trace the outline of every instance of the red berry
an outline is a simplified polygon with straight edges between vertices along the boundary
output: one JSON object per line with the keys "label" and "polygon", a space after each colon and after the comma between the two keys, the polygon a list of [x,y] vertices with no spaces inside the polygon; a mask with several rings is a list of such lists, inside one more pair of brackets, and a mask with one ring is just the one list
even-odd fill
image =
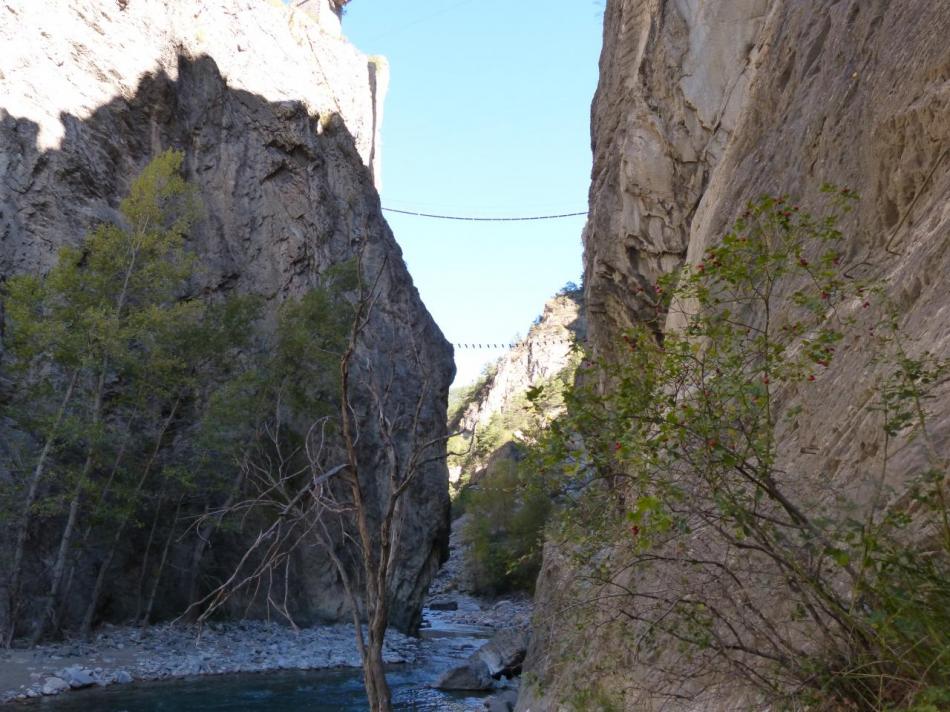
{"label": "red berry", "polygon": [[816,380],[814,375],[812,374],[810,374],[807,380],[810,381],[814,381]]}

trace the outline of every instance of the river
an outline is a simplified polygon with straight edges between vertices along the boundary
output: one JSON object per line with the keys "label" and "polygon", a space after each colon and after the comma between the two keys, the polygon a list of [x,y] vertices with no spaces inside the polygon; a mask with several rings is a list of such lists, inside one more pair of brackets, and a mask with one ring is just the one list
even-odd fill
{"label": "river", "polygon": [[[360,669],[344,668],[328,670],[290,670],[271,672],[214,675],[120,685],[76,691],[63,695],[39,698],[22,704],[24,710],[48,710],[52,712],[213,712],[220,710],[239,712],[288,712],[292,711],[321,712],[363,712],[368,710]],[[416,665],[390,665],[388,677],[393,691],[395,711],[471,712],[483,709],[484,695],[444,692],[428,687],[442,672],[459,663],[485,641],[488,630],[474,626],[454,626],[437,624],[423,630],[419,642],[420,654]]]}

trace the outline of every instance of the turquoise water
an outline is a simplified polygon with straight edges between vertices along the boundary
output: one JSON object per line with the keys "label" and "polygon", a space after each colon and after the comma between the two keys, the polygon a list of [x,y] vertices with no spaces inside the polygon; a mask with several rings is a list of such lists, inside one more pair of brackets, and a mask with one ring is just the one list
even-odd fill
{"label": "turquoise water", "polygon": [[[360,670],[287,672],[212,676],[169,681],[137,683],[70,693],[54,698],[44,698],[23,707],[61,712],[216,712],[220,711],[249,712],[286,712],[299,710],[309,712],[363,712],[367,710]],[[389,678],[394,694],[394,709],[404,712],[414,711],[467,712],[480,709],[481,698],[446,693],[424,687],[432,679],[428,672],[397,667],[391,670]]]}
{"label": "turquoise water", "polygon": [[[219,675],[151,682],[142,682],[76,691],[53,697],[40,698],[23,704],[21,709],[54,712],[297,712],[365,712],[369,709],[366,702],[361,669],[335,669],[334,670],[288,671]],[[479,627],[447,625],[435,619],[433,627],[421,630],[423,652],[420,665],[392,665],[386,673],[393,693],[395,711],[404,712],[472,712],[483,709],[484,696],[471,693],[447,693],[427,687],[443,672],[458,664],[485,641],[488,631]]]}

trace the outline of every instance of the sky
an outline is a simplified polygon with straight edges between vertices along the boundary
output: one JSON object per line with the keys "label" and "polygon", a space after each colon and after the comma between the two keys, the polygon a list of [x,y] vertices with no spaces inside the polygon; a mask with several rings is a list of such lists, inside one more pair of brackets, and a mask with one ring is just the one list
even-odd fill
{"label": "sky", "polygon": [[[589,118],[601,43],[603,0],[352,0],[343,19],[343,32],[363,53],[384,55],[390,63],[391,78],[382,127],[382,204],[391,208],[465,216],[504,217],[586,212],[591,163]],[[569,281],[580,282],[584,216],[557,220],[509,223],[440,221],[386,213],[422,299],[450,342],[470,344],[502,343],[524,334],[547,300]],[[457,386],[476,380],[483,367],[502,351],[456,349]]]}

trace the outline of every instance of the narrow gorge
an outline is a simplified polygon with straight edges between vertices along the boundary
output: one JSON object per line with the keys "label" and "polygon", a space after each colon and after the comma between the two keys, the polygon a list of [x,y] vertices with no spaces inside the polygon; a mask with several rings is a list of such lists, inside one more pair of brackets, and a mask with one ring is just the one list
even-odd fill
{"label": "narrow gorge", "polygon": [[[397,10],[376,3],[370,35],[413,47],[400,64],[358,50],[346,36],[363,0],[0,0],[0,707],[152,711],[165,694],[181,709],[441,710],[448,712],[770,711],[938,712],[950,708],[950,9],[945,0],[606,0],[592,4],[603,35],[590,118],[591,173],[580,263],[564,266],[560,284],[522,336],[501,335],[529,297],[499,276],[526,244],[534,250],[518,277],[537,286],[559,254],[554,220],[585,219],[561,195],[539,198],[554,163],[531,150],[527,135],[545,137],[549,154],[569,153],[541,119],[523,135],[523,91],[568,96],[578,78],[552,75],[573,50],[555,46],[557,3],[510,9],[510,28],[494,9],[438,2]],[[453,206],[400,202],[428,172],[453,195],[470,173],[486,192],[453,198]],[[532,86],[501,85],[484,97],[472,76],[500,71]],[[522,43],[527,77],[506,64],[506,41]],[[467,11],[484,15],[499,48],[486,47]],[[413,110],[384,123],[388,92]],[[538,37],[507,37],[526,13]],[[389,160],[401,166],[394,189],[382,177]],[[475,309],[444,316],[465,292]]]}

